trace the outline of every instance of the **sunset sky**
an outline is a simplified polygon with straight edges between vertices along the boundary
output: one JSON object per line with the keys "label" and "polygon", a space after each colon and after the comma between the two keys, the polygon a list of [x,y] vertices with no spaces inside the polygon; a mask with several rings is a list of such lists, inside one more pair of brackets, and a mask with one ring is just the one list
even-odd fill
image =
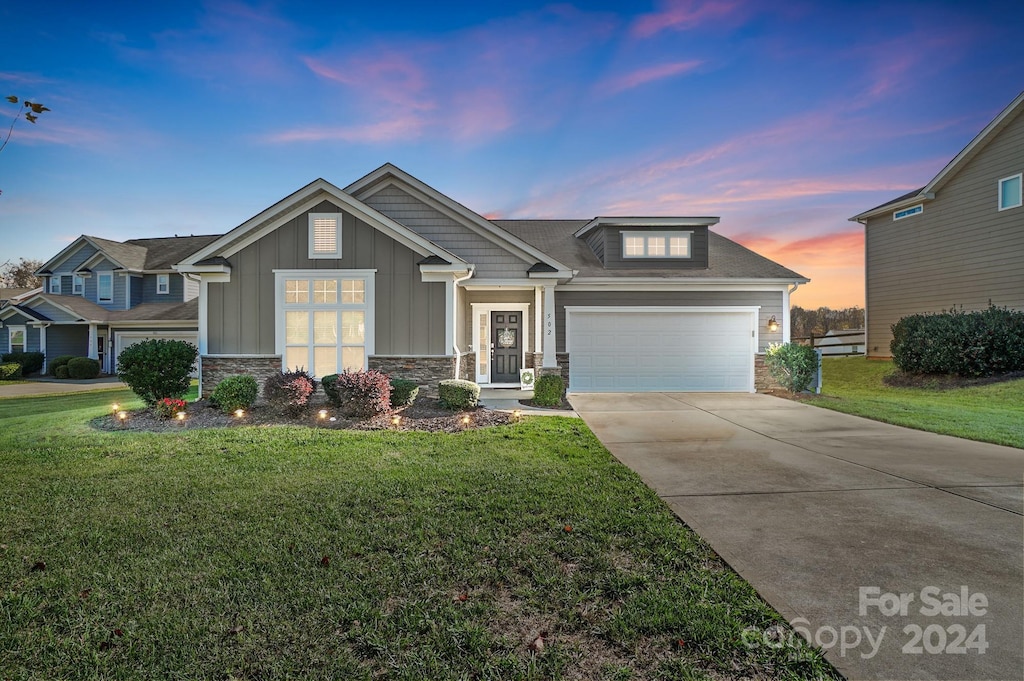
{"label": "sunset sky", "polygon": [[[82,232],[118,240],[147,236],[224,233],[319,176],[342,187],[388,160],[487,217],[590,218],[599,215],[720,215],[718,231],[813,279],[792,300],[805,307],[863,305],[863,229],[848,217],[926,183],[1024,88],[1024,4],[1005,2],[746,2],[742,0],[545,3],[518,2],[330,3],[220,1],[153,3],[99,2],[4,2],[0,8],[0,96],[17,95],[51,107],[34,126],[20,119],[0,159],[0,258],[49,258]],[[18,108],[1,100],[5,131]]]}

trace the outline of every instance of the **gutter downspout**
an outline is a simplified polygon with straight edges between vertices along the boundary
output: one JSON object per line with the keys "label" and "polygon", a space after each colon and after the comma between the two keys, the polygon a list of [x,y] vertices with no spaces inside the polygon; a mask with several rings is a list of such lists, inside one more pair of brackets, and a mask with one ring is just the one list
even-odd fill
{"label": "gutter downspout", "polygon": [[[471,266],[467,274],[462,277],[455,277],[453,280],[453,310],[452,323],[453,339],[457,338],[457,290],[458,284],[472,277],[475,272],[475,267]],[[453,344],[453,349],[455,357],[454,378],[458,379],[461,374],[461,354],[456,340]]]}

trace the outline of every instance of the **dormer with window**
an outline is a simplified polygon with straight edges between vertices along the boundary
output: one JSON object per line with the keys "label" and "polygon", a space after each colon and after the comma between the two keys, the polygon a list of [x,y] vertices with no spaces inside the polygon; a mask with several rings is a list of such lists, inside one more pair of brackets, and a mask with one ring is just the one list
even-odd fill
{"label": "dormer with window", "polygon": [[597,217],[575,233],[575,237],[584,240],[607,269],[703,269],[708,267],[708,227],[719,222],[717,217],[670,218],[666,217],[641,218]]}

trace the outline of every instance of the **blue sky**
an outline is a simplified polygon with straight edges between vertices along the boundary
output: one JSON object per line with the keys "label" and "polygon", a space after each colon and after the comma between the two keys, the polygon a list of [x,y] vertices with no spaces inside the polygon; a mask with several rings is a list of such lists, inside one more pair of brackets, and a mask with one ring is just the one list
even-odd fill
{"label": "blue sky", "polygon": [[[846,218],[925,183],[1024,88],[1024,5],[1007,2],[747,2],[743,0],[555,3],[290,3],[215,1],[161,3],[140,10],[138,2],[4,3],[0,8],[0,96],[17,95],[51,107],[35,126],[20,120],[0,161],[0,258],[48,258],[82,232],[110,238],[223,233],[319,176],[342,187],[389,160],[485,216],[591,218],[598,215],[717,215],[721,232],[814,279],[794,295],[793,304],[842,306],[863,303],[862,229]],[[2,102],[8,122],[17,108]]]}

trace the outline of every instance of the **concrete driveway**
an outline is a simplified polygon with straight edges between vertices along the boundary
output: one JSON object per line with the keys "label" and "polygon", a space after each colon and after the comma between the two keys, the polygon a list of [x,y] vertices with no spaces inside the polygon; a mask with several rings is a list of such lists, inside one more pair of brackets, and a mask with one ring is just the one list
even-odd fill
{"label": "concrete driveway", "polygon": [[[896,427],[761,394],[570,394],[570,402],[609,450],[644,479],[688,525],[698,532],[793,625],[826,650],[827,658],[849,679],[1024,679],[1024,451]],[[759,631],[746,634],[749,645],[767,645]]]}

